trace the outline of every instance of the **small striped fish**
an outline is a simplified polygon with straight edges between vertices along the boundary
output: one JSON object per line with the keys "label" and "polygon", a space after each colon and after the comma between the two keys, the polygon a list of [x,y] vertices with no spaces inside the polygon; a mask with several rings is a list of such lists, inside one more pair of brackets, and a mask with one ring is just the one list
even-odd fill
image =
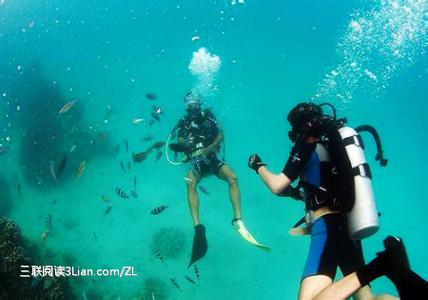
{"label": "small striped fish", "polygon": [[52,229],[52,215],[50,214],[46,217],[45,221],[46,227],[46,229],[49,231],[53,230]]}
{"label": "small striped fish", "polygon": [[157,258],[161,260],[163,263],[164,261],[164,259],[161,253],[156,249],[154,250],[156,251],[154,251]]}
{"label": "small striped fish", "polygon": [[157,215],[161,213],[167,208],[169,207],[166,205],[162,205],[157,207],[156,207],[153,209],[152,209],[150,213],[154,215]]}
{"label": "small striped fish", "polygon": [[195,285],[197,285],[197,284],[190,276],[186,275],[184,276],[186,280]]}
{"label": "small striped fish", "polygon": [[180,286],[175,278],[170,278],[170,282],[179,290],[182,291],[180,287]]}
{"label": "small striped fish", "polygon": [[8,145],[6,145],[0,144],[0,156],[6,155],[9,152],[10,148]]}
{"label": "small striped fish", "polygon": [[206,187],[201,185],[199,185],[199,188],[201,192],[207,195],[209,195],[210,194]]}
{"label": "small striped fish", "polygon": [[196,278],[199,280],[200,280],[199,270],[196,264],[194,266],[194,270]]}
{"label": "small striped fish", "polygon": [[124,199],[128,199],[130,196],[125,192],[121,189],[117,187],[115,190],[118,195],[122,198]]}

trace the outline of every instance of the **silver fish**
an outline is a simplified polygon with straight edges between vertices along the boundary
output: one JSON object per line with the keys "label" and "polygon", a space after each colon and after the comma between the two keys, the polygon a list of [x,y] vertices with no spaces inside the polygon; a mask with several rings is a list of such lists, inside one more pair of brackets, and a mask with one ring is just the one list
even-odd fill
{"label": "silver fish", "polygon": [[50,173],[55,182],[58,182],[58,180],[55,169],[55,165],[53,161],[51,160],[49,163],[49,165]]}

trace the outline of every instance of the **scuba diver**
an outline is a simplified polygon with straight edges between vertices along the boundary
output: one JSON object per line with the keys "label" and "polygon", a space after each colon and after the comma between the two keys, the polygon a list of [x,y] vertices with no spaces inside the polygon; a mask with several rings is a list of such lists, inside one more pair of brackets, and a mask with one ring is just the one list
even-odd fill
{"label": "scuba diver", "polygon": [[[383,167],[388,163],[384,157],[379,137],[373,127],[366,125],[354,129],[345,126],[346,119],[337,119],[334,107],[327,103],[319,105],[312,103],[300,103],[289,112],[287,119],[293,128],[289,133],[289,138],[294,143],[289,157],[281,173],[273,174],[257,154],[251,155],[247,165],[258,174],[266,186],[275,194],[301,200],[305,203],[306,215],[289,233],[311,234],[311,243],[300,286],[299,299],[343,299],[352,295],[359,299],[373,299],[368,283],[378,277],[385,275],[392,277],[399,270],[404,269],[405,253],[401,240],[390,237],[385,242],[386,251],[382,252],[369,264],[365,264],[360,240],[369,236],[376,232],[378,228],[376,209],[371,188],[371,173],[363,154],[363,144],[358,132],[369,131],[374,137],[379,150],[376,158]],[[334,110],[334,118],[323,114],[322,106],[328,105]],[[333,283],[338,266],[341,270],[345,278]],[[300,180],[296,187],[290,186],[299,176]],[[305,230],[298,230],[298,226],[306,222]],[[390,295],[383,295],[381,299],[392,299]]]}
{"label": "scuba diver", "polygon": [[199,214],[199,199],[196,187],[203,177],[213,174],[228,183],[230,200],[233,208],[234,216],[232,220],[232,226],[248,241],[258,246],[264,246],[257,243],[245,227],[241,216],[240,193],[236,176],[233,170],[225,163],[224,159],[219,159],[217,155],[221,144],[224,138],[223,133],[212,111],[201,107],[202,97],[198,94],[194,92],[189,92],[184,96],[186,114],[178,123],[173,132],[177,133],[178,143],[169,144],[169,148],[176,153],[182,152],[186,155],[184,162],[190,162],[191,168],[185,178],[187,187],[187,194],[188,202],[195,230],[193,243],[192,254],[189,267],[195,262],[205,256],[208,248],[205,226],[200,223]]}

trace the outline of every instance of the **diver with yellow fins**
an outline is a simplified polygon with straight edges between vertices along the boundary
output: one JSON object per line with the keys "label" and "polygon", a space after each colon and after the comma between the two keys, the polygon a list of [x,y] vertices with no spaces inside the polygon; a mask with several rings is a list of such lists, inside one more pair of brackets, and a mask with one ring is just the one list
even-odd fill
{"label": "diver with yellow fins", "polygon": [[[411,271],[403,243],[400,239],[390,236],[384,242],[385,250],[377,255],[369,264],[365,264],[360,240],[370,236],[378,230],[378,217],[371,182],[372,175],[364,155],[364,145],[359,132],[367,131],[372,134],[376,142],[378,152],[375,159],[384,167],[388,161],[384,158],[380,139],[375,129],[367,125],[354,128],[346,126],[347,119],[336,119],[336,109],[330,104],[300,103],[289,112],[287,119],[293,129],[288,132],[293,145],[290,155],[281,173],[275,174],[268,170],[265,164],[257,154],[250,155],[247,165],[255,171],[267,187],[275,194],[304,201],[306,216],[296,224],[290,233],[295,234],[311,234],[310,248],[300,285],[299,299],[344,299],[353,295],[358,299],[374,299],[368,284],[373,280],[384,275],[391,279],[396,286],[402,299],[412,299],[416,292],[425,295],[428,291],[427,282]],[[333,283],[338,266],[345,278]],[[323,114],[322,106],[329,106],[333,111],[333,116]],[[388,295],[381,295],[377,299],[396,299]],[[294,187],[290,184],[300,177],[298,185]],[[297,229],[301,224],[307,224],[303,229]]]}
{"label": "diver with yellow fins", "polygon": [[[199,198],[197,190],[197,186],[203,177],[213,174],[228,183],[230,200],[233,208],[234,217],[232,220],[232,225],[240,234],[248,242],[261,248],[268,249],[265,245],[259,244],[246,228],[242,219],[241,215],[240,192],[235,173],[226,163],[224,159],[219,159],[217,155],[224,138],[223,133],[213,112],[209,109],[202,109],[202,96],[195,92],[189,92],[184,96],[186,114],[178,123],[173,130],[171,135],[175,135],[178,140],[177,143],[169,143],[170,138],[168,138],[167,145],[174,153],[184,153],[186,158],[181,162],[190,162],[191,168],[185,177],[187,189],[187,197],[190,210],[195,231],[191,258],[189,263],[189,267],[195,262],[206,255],[208,247],[206,236],[206,229],[204,225],[200,223],[199,214]],[[167,158],[172,164],[179,164],[180,162],[171,162],[168,155]]]}

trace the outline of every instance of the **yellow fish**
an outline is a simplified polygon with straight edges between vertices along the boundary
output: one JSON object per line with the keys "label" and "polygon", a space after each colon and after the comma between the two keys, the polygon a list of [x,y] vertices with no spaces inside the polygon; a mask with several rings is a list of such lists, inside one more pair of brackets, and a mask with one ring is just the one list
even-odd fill
{"label": "yellow fish", "polygon": [[110,202],[109,197],[106,195],[102,195],[101,197],[102,201],[106,202]]}
{"label": "yellow fish", "polygon": [[67,103],[59,110],[59,114],[63,114],[69,111],[74,105],[77,101],[78,100],[75,100],[71,101]]}
{"label": "yellow fish", "polygon": [[75,179],[76,181],[79,180],[79,179],[83,174],[86,168],[86,162],[85,160],[81,162],[77,170],[75,175]]}

